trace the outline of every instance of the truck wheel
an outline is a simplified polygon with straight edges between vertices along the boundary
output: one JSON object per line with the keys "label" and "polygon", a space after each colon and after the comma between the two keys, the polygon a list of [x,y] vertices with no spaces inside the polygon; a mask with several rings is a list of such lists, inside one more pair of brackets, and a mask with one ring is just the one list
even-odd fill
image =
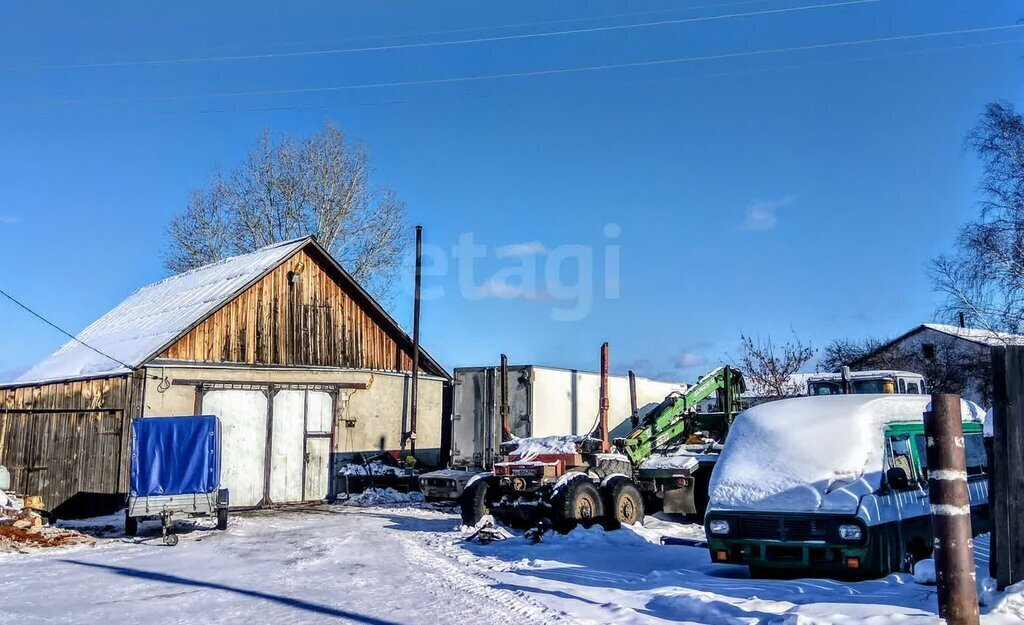
{"label": "truck wheel", "polygon": [[228,523],[228,510],[225,506],[217,509],[217,529],[222,531],[227,529]]}
{"label": "truck wheel", "polygon": [[577,478],[564,485],[552,504],[555,517],[554,522],[555,529],[561,533],[567,533],[580,524],[588,528],[604,516],[604,508],[599,491],[589,479]]}
{"label": "truck wheel", "polygon": [[466,526],[475,526],[486,515],[490,513],[487,505],[489,492],[491,484],[486,478],[476,480],[465,489],[460,499],[460,503],[462,524]]}
{"label": "truck wheel", "polygon": [[606,512],[604,524],[605,528],[611,530],[618,529],[622,524],[631,525],[642,523],[644,516],[644,505],[642,495],[630,479],[623,477],[614,477],[604,487],[604,508]]}
{"label": "truck wheel", "polygon": [[130,516],[126,510],[125,516],[124,529],[125,535],[133,537],[138,534],[138,530],[139,522],[137,517]]}

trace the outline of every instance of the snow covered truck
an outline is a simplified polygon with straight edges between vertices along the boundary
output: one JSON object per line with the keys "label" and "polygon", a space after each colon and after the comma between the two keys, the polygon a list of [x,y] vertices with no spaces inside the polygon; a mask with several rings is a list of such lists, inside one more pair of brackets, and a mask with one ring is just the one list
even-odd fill
{"label": "snow covered truck", "polygon": [[[645,503],[674,512],[691,513],[702,512],[706,498],[706,486],[717,449],[710,449],[723,441],[743,387],[742,376],[728,367],[717,368],[684,392],[673,392],[641,419],[637,405],[635,386],[631,385],[631,431],[612,445],[609,438],[608,347],[602,345],[598,419],[590,435],[517,438],[508,420],[508,397],[502,396],[498,404],[502,419],[502,460],[494,463],[491,471],[471,477],[460,500],[464,524],[475,525],[487,513],[512,526],[532,526],[545,519],[556,529],[567,530],[578,524],[588,525],[599,522],[609,529],[643,520]],[[699,414],[697,406],[713,395],[719,395],[723,413]],[[678,455],[648,467],[646,462],[668,450],[674,453],[687,452],[683,462]]]}
{"label": "snow covered truck", "polygon": [[[850,574],[877,577],[898,571],[910,572],[917,561],[931,556],[933,541],[931,526],[923,415],[929,408],[928,395],[875,394],[796,398],[761,404],[737,415],[728,442],[713,472],[710,488],[710,503],[704,522],[712,562],[747,565],[755,577],[786,571],[799,573]],[[962,402],[964,440],[973,534],[987,532],[990,524],[983,428],[985,412],[974,403]]]}

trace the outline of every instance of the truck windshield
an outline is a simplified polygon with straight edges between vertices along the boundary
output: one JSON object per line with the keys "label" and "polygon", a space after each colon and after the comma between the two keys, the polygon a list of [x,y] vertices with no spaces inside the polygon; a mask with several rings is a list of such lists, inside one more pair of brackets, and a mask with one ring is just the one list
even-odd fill
{"label": "truck windshield", "polygon": [[836,395],[843,394],[842,384],[838,382],[823,382],[814,382],[809,384],[809,395]]}
{"label": "truck windshield", "polygon": [[890,379],[877,379],[873,380],[869,380],[853,381],[851,385],[853,394],[890,394],[895,392],[894,382]]}

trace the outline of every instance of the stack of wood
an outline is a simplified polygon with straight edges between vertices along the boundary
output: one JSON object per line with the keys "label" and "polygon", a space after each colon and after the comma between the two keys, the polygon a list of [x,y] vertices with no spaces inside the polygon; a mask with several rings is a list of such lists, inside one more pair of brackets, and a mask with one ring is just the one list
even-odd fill
{"label": "stack of wood", "polygon": [[3,506],[0,509],[0,551],[21,551],[23,547],[58,547],[84,543],[93,544],[92,540],[79,532],[48,525],[44,517],[38,512],[29,508],[19,508]]}

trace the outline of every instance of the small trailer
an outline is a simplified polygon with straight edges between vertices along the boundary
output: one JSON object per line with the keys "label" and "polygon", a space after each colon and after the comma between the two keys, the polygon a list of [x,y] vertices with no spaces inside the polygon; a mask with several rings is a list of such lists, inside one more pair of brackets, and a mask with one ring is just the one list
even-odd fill
{"label": "small trailer", "polygon": [[172,546],[178,543],[177,536],[169,531],[175,519],[216,515],[218,530],[227,528],[229,499],[228,489],[220,487],[221,445],[220,423],[215,415],[181,417],[150,417],[133,419],[131,426],[131,450],[130,489],[125,516],[125,533],[130,536],[137,535],[140,520],[160,519],[165,543]]}

